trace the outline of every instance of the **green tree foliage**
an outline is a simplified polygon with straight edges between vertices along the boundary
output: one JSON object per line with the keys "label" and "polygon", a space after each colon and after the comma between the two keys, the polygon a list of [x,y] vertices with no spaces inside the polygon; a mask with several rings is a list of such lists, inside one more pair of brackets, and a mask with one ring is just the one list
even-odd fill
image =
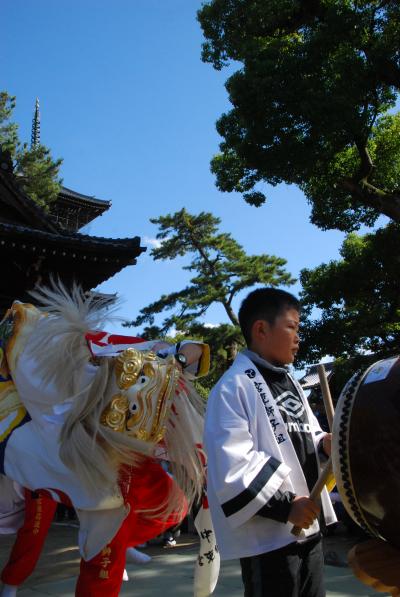
{"label": "green tree foliage", "polygon": [[220,69],[230,63],[240,68],[227,79],[226,85],[233,108],[217,121],[217,130],[224,139],[220,146],[221,152],[213,158],[211,166],[220,190],[241,192],[248,203],[259,205],[266,200],[259,183],[274,185],[282,182],[299,185],[312,205],[312,222],[324,229],[335,228],[351,232],[363,224],[372,225],[380,213],[400,222],[400,144],[398,115],[387,115],[387,111],[394,106],[400,87],[400,3],[396,0],[231,0],[209,0],[197,14],[206,39],[203,45],[203,60]]}
{"label": "green tree foliage", "polygon": [[[326,353],[342,360],[353,359],[358,367],[365,362],[365,355],[370,353],[374,354],[373,361],[400,352],[400,225],[392,223],[376,232],[360,236],[353,232],[348,235],[341,248],[341,259],[320,266],[311,270],[304,269],[301,273],[301,281],[303,288],[301,300],[306,306],[306,320],[302,327],[302,340],[298,359],[304,363],[318,362]],[[317,320],[312,317],[315,307],[322,312]]]}
{"label": "green tree foliage", "polygon": [[25,143],[17,153],[15,171],[21,183],[26,194],[33,200],[45,209],[51,202],[55,201],[60,191],[62,181],[58,177],[60,167],[62,163],[62,158],[54,161],[50,154],[50,150],[43,145],[30,149]]}
{"label": "green tree foliage", "polygon": [[194,321],[189,327],[185,334],[185,339],[189,338],[202,340],[210,346],[211,358],[210,372],[205,378],[200,380],[200,385],[208,391],[213,387],[227,368],[233,363],[238,351],[245,347],[245,343],[239,326],[225,323],[211,327]]}
{"label": "green tree foliage", "polygon": [[0,146],[5,151],[9,151],[13,157],[19,144],[18,135],[18,126],[10,121],[15,105],[15,97],[10,96],[5,92],[3,90],[0,94]]}
{"label": "green tree foliage", "polygon": [[[191,273],[193,277],[185,288],[163,296],[143,309],[135,320],[127,323],[128,327],[147,325],[142,334],[149,338],[164,337],[170,329],[175,328],[185,337],[200,338],[210,344],[213,357],[213,370],[209,379],[216,379],[232,360],[238,348],[243,342],[238,324],[238,320],[232,304],[238,293],[259,283],[271,286],[291,285],[295,280],[283,269],[286,263],[284,259],[265,254],[259,255],[247,255],[241,246],[228,233],[218,233],[219,218],[214,217],[211,213],[203,212],[194,216],[183,209],[175,213],[150,220],[160,228],[157,237],[161,242],[160,246],[153,249],[151,253],[155,260],[172,260],[178,257],[190,256],[191,262],[183,268]],[[213,303],[218,303],[223,306],[229,323],[224,323],[216,327],[208,327],[199,321]],[[161,326],[154,325],[155,316],[168,311],[172,312],[164,320]]]}
{"label": "green tree foliage", "polygon": [[30,148],[26,143],[21,144],[18,138],[18,126],[11,121],[13,110],[15,106],[15,98],[3,91],[0,95],[0,147],[5,151],[9,151],[14,164],[14,171],[24,191],[30,198],[43,207],[47,206],[56,199],[62,182],[59,178],[59,170],[62,163],[61,159],[53,160],[48,149],[40,144]]}
{"label": "green tree foliage", "polygon": [[162,296],[159,300],[142,309],[138,318],[131,324],[137,326],[146,323],[153,324],[156,314],[169,310],[175,311],[163,321],[163,328],[165,332],[172,328],[183,329],[189,324],[201,317],[214,302],[222,305],[232,325],[238,325],[237,317],[232,307],[232,301],[240,291],[259,283],[273,286],[289,284],[295,282],[284,269],[285,259],[267,255],[247,256],[243,249],[229,234],[216,232],[221,221],[210,213],[202,212],[196,216],[183,209],[181,211],[150,220],[160,228],[156,238],[162,242],[160,246],[152,249],[151,254],[155,260],[170,260],[187,255],[192,255],[192,261],[182,269],[195,273],[189,285],[181,290]]}

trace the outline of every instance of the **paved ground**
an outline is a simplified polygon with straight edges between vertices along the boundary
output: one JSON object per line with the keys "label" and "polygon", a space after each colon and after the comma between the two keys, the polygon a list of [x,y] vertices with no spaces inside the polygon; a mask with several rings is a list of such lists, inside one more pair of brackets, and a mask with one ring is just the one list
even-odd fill
{"label": "paved ground", "polygon": [[[143,550],[154,558],[150,563],[142,566],[128,564],[127,569],[131,581],[123,583],[121,596],[144,597],[192,597],[193,571],[194,562],[197,554],[197,538],[192,534],[184,534],[178,540],[178,546],[165,550],[161,546],[153,545]],[[65,526],[52,525],[45,549],[34,573],[18,593],[18,597],[73,597],[75,581],[79,566],[79,555],[76,545],[77,529]],[[324,545],[326,559],[325,572],[328,597],[370,597],[384,594],[376,592],[366,587],[356,580],[346,564],[346,554],[350,547],[357,542],[356,538],[347,535],[344,530],[339,528],[334,536],[325,538]],[[223,563],[219,581],[213,597],[243,597],[239,566],[238,562]],[[6,560],[14,538],[0,536],[0,567]]]}

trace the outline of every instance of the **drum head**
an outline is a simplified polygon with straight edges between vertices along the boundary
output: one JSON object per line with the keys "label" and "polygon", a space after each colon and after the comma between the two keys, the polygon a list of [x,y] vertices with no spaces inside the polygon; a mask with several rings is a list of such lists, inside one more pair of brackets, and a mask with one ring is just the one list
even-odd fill
{"label": "drum head", "polygon": [[345,386],[337,404],[333,428],[333,446],[332,450],[333,468],[339,492],[346,510],[356,523],[373,535],[379,537],[400,548],[400,356],[376,362],[364,372],[356,374]]}

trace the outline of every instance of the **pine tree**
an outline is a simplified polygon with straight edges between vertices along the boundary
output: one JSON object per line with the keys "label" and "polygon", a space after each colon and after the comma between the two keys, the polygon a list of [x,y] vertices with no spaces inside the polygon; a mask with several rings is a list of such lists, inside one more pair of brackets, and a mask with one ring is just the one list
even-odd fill
{"label": "pine tree", "polygon": [[[221,220],[206,211],[194,216],[183,209],[175,213],[150,220],[159,226],[157,237],[161,242],[160,246],[153,249],[151,253],[155,260],[172,260],[178,257],[190,256],[191,262],[183,268],[192,273],[193,277],[185,288],[163,296],[143,309],[135,320],[126,323],[127,327],[147,325],[142,334],[147,338],[164,337],[174,328],[184,337],[201,338],[211,344],[213,355],[213,369],[211,379],[216,379],[233,359],[238,348],[243,342],[233,304],[239,293],[258,284],[273,286],[290,285],[295,281],[284,268],[286,261],[281,258],[265,254],[257,255],[247,255],[239,243],[228,233],[217,232]],[[209,327],[200,320],[212,304],[220,304],[224,309],[228,322],[215,327]],[[165,318],[161,326],[154,325],[156,314],[172,311]]]}
{"label": "pine tree", "polygon": [[156,238],[162,241],[160,246],[153,249],[151,253],[155,260],[172,260],[179,256],[192,255],[192,262],[183,269],[196,273],[188,286],[182,290],[163,296],[158,300],[141,310],[140,315],[131,324],[137,326],[146,323],[153,324],[157,313],[175,309],[175,313],[165,318],[162,329],[166,332],[173,327],[181,329],[203,316],[212,304],[217,303],[222,305],[231,324],[238,325],[238,320],[232,306],[233,300],[240,291],[259,283],[272,286],[287,285],[295,282],[284,269],[285,259],[264,254],[255,256],[248,256],[240,245],[227,233],[217,233],[217,227],[221,221],[210,213],[202,212],[196,216],[183,209],[174,214],[151,219],[152,223],[159,225],[159,231]]}

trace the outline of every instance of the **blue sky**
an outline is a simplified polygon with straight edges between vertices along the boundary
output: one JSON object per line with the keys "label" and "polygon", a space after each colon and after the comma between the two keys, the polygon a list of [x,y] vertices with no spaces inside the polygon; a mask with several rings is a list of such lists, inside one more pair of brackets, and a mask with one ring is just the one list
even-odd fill
{"label": "blue sky", "polygon": [[[122,299],[119,315],[127,320],[135,317],[141,307],[167,293],[185,286],[190,277],[181,269],[186,261],[154,262],[148,253],[157,230],[148,219],[185,208],[190,212],[210,211],[221,219],[221,231],[230,232],[249,254],[267,253],[286,258],[288,271],[296,278],[303,267],[313,267],[336,257],[344,235],[337,231],[321,231],[309,223],[309,206],[298,188],[283,186],[267,190],[268,202],[259,209],[247,205],[239,195],[218,192],[208,162],[218,150],[219,138],[215,130],[215,120],[230,107],[224,85],[228,71],[217,72],[200,60],[202,33],[195,14],[202,2],[194,0],[0,0],[2,59],[0,87],[18,98],[14,118],[19,125],[21,140],[29,141],[35,98],[39,97],[41,108],[41,141],[51,149],[53,157],[63,157],[62,176],[66,187],[99,198],[112,200],[112,209],[87,227],[87,232],[96,236],[119,237],[140,236],[149,247],[148,252],[140,257],[136,266],[127,268],[99,287],[103,292],[118,292]],[[222,309],[214,307],[206,314],[205,321],[212,323],[228,321]],[[291,289],[296,293],[301,289],[298,284]]]}

